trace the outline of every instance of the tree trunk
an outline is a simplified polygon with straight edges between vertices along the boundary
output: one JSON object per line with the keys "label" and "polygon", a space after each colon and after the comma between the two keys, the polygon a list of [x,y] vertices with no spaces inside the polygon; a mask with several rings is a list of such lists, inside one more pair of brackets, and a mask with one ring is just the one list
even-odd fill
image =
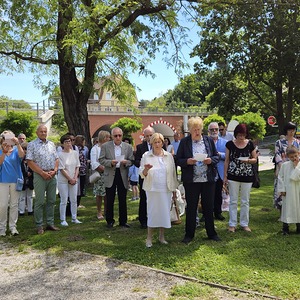
{"label": "tree trunk", "polygon": [[[60,82],[60,86],[63,108],[65,120],[68,127],[68,130],[76,135],[80,134],[84,136],[88,145],[91,146],[91,141],[88,117],[87,108],[87,102],[93,87],[93,81],[89,77],[88,80],[89,85],[80,89],[81,85],[77,78],[72,48],[73,47],[64,45],[64,40],[68,33],[68,25],[72,22],[73,14],[73,4],[72,0],[60,0],[59,3],[58,22],[57,33],[57,48]],[[92,60],[95,66],[95,59]],[[94,76],[93,71],[90,76]]]}
{"label": "tree trunk", "polygon": [[286,116],[286,120],[288,121],[292,121],[293,104],[294,94],[294,86],[292,82],[293,81],[289,79],[288,89],[287,100]]}
{"label": "tree trunk", "polygon": [[279,134],[283,134],[285,122],[285,118],[283,108],[283,102],[282,87],[280,86],[279,85],[276,89],[276,97],[277,109],[277,113],[276,117],[278,126],[278,132]]}
{"label": "tree trunk", "polygon": [[60,79],[60,87],[62,99],[65,120],[68,126],[68,130],[76,135],[80,134],[84,136],[88,145],[91,145],[91,141],[89,124],[88,117],[87,106],[88,96],[83,98],[83,94],[78,91],[79,82],[77,81],[75,70],[72,68],[70,72],[67,68],[61,66],[59,67]]}

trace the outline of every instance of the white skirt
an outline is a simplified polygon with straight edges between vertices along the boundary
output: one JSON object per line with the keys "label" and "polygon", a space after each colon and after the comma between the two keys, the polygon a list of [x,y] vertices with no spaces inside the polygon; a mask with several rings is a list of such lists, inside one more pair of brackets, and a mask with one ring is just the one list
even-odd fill
{"label": "white skirt", "polygon": [[147,199],[147,213],[148,219],[147,226],[152,228],[156,227],[171,228],[170,212],[171,206],[172,193],[170,192],[152,191],[146,191]]}

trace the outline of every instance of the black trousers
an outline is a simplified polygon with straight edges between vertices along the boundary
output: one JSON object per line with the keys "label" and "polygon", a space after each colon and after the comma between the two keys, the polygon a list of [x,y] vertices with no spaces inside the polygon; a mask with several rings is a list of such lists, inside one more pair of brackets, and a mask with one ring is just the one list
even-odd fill
{"label": "black trousers", "polygon": [[185,193],[187,205],[186,210],[185,237],[194,238],[196,226],[196,220],[197,210],[199,199],[200,194],[201,196],[201,201],[203,209],[205,212],[205,226],[206,232],[208,237],[211,238],[217,235],[214,226],[214,220],[213,213],[214,205],[215,183],[204,182],[202,183],[183,183],[185,189]]}
{"label": "black trousers", "polygon": [[115,222],[114,217],[114,203],[115,199],[116,191],[117,190],[119,206],[119,225],[123,225],[128,222],[127,221],[127,201],[126,203],[127,190],[124,185],[123,182],[119,168],[117,168],[116,171],[114,181],[111,187],[110,188],[106,188],[106,196],[107,200],[106,211],[106,220],[108,224],[113,223]]}
{"label": "black trousers", "polygon": [[217,178],[219,179],[216,181],[215,193],[214,200],[214,212],[215,216],[221,214],[222,212],[222,203],[223,199],[222,198],[222,194],[223,182],[221,178]]}
{"label": "black trousers", "polygon": [[143,182],[144,180],[139,176],[140,193],[139,210],[139,214],[138,212],[139,217],[139,221],[141,225],[147,225],[147,199],[146,194],[142,187],[143,186]]}
{"label": "black trousers", "polygon": [[80,195],[77,196],[77,206],[79,206],[80,205],[81,197],[83,197],[85,193],[85,189],[86,175],[80,175],[79,179],[80,189],[79,188],[80,192]]}

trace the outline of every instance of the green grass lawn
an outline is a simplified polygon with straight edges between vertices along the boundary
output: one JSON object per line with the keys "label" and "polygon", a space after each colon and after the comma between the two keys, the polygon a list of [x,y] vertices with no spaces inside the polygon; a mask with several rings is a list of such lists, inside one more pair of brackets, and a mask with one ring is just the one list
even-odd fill
{"label": "green grass lawn", "polygon": [[[60,232],[51,232],[47,231],[41,236],[36,235],[35,228],[32,215],[19,218],[18,224],[19,236],[15,237],[8,236],[1,239],[11,243],[21,251],[27,251],[30,246],[36,249],[49,249],[58,254],[63,251],[76,250],[110,257],[194,277],[201,280],[243,289],[255,291],[287,299],[300,299],[299,281],[300,267],[299,250],[300,236],[292,233],[288,236],[280,235],[281,225],[278,221],[279,212],[272,207],[273,187],[273,170],[260,172],[261,182],[261,189],[252,189],[250,204],[250,220],[251,234],[240,230],[235,233],[227,232],[227,222],[216,221],[217,231],[223,242],[218,243],[206,239],[206,235],[203,225],[197,229],[194,241],[188,245],[181,243],[184,233],[184,222],[166,231],[166,238],[170,243],[164,246],[155,241],[151,249],[145,248],[146,230],[140,228],[137,219],[138,201],[128,201],[128,222],[133,226],[129,229],[124,229],[117,226],[112,229],[107,229],[105,221],[99,222],[96,217],[96,207],[94,198],[89,188],[88,196],[82,199],[82,203],[87,208],[79,210],[78,217],[84,223],[75,225],[68,220],[70,227],[62,228]],[[58,199],[56,209],[56,225],[59,225],[58,209],[60,204]],[[190,286],[185,288],[185,294],[190,294],[189,298],[193,299],[193,292],[189,292]],[[178,289],[173,292],[179,296],[182,291]],[[115,210],[116,224],[118,208],[116,204]],[[290,225],[291,232],[295,230],[295,225]],[[225,219],[228,220],[228,213],[224,212]]]}

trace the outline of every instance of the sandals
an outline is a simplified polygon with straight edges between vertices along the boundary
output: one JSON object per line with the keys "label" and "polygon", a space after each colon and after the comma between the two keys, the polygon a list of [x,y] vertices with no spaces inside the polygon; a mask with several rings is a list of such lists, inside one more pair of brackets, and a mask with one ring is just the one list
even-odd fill
{"label": "sandals", "polygon": [[251,229],[247,226],[241,228],[243,229],[243,230],[247,232],[251,232]]}
{"label": "sandals", "polygon": [[228,231],[234,233],[236,229],[235,227],[231,226],[229,226],[228,229]]}
{"label": "sandals", "polygon": [[146,246],[147,248],[151,248],[152,246],[152,241],[148,240],[146,240]]}

